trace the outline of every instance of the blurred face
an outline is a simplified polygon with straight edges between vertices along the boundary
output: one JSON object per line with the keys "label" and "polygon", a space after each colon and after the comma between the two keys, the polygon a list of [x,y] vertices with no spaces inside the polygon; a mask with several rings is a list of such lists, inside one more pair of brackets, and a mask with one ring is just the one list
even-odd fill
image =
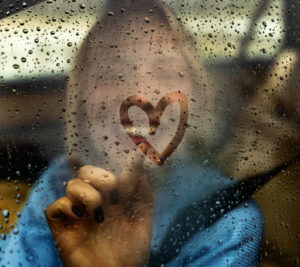
{"label": "blurred face", "polygon": [[[205,97],[199,97],[193,89],[192,74],[191,69],[180,47],[173,41],[170,33],[164,29],[155,29],[155,33],[146,35],[142,29],[137,35],[138,40],[122,42],[116,41],[114,45],[109,44],[95,45],[87,51],[89,63],[86,70],[86,77],[80,77],[84,81],[83,85],[86,89],[82,90],[79,108],[80,125],[79,130],[81,136],[85,136],[86,140],[97,159],[92,159],[93,164],[106,165],[113,165],[113,169],[119,169],[134,150],[135,144],[127,133],[132,132],[147,139],[158,152],[162,152],[175,135],[178,126],[180,115],[180,103],[173,103],[167,106],[160,119],[160,124],[155,135],[148,135],[149,121],[146,113],[136,105],[129,109],[129,116],[134,125],[126,131],[120,121],[120,107],[123,101],[132,95],[138,95],[148,100],[155,107],[161,98],[171,92],[180,91],[185,94],[188,100],[188,107],[189,111],[188,124],[194,126],[187,128],[181,143],[174,154],[184,153],[187,136],[194,133],[199,120],[197,115],[200,111],[199,107],[206,106]],[[153,164],[148,160],[149,165]]]}

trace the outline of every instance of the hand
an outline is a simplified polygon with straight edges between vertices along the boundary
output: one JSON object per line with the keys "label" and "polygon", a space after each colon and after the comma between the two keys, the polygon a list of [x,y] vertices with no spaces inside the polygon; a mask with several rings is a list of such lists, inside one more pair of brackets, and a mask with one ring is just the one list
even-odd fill
{"label": "hand", "polygon": [[[117,178],[111,173],[103,169],[90,166],[85,166],[81,168],[76,179],[69,181],[66,190],[66,196],[49,205],[46,210],[46,217],[54,238],[64,266],[94,266],[144,266],[147,262],[150,254],[152,227],[152,213],[154,197],[152,189],[149,184],[143,168],[144,155],[138,149],[128,169]],[[145,144],[140,144],[140,150],[146,150]]]}

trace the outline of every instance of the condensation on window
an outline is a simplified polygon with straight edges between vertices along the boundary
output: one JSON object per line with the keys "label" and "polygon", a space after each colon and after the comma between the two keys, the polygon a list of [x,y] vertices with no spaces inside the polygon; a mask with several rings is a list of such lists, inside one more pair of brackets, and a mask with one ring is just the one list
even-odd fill
{"label": "condensation on window", "polygon": [[214,1],[196,0],[83,0],[3,1],[0,6],[0,262],[5,266],[164,266],[299,266],[299,171],[300,148],[299,33],[300,7],[298,1],[286,0],[218,0]]}

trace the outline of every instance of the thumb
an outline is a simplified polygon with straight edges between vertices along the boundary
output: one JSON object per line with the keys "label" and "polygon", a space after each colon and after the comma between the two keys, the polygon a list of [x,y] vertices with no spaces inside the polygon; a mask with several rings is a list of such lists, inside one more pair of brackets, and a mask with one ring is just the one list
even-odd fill
{"label": "thumb", "polygon": [[137,147],[136,151],[133,154],[133,155],[129,160],[121,174],[119,183],[120,187],[119,189],[121,194],[128,195],[129,193],[129,195],[134,193],[139,183],[140,179],[144,175],[146,171],[144,168],[145,155],[147,154],[147,145],[144,143],[140,143]]}

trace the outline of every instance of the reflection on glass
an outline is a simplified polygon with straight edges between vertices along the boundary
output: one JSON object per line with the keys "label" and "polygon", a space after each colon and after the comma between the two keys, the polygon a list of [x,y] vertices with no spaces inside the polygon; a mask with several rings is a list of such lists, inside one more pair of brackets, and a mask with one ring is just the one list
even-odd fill
{"label": "reflection on glass", "polygon": [[0,222],[0,262],[7,266],[155,266],[299,266],[298,211],[296,205],[299,193],[299,139],[300,105],[298,85],[299,58],[298,51],[298,5],[289,1],[186,1],[180,2],[152,0],[98,1],[59,1],[1,3],[0,40],[1,145]]}

